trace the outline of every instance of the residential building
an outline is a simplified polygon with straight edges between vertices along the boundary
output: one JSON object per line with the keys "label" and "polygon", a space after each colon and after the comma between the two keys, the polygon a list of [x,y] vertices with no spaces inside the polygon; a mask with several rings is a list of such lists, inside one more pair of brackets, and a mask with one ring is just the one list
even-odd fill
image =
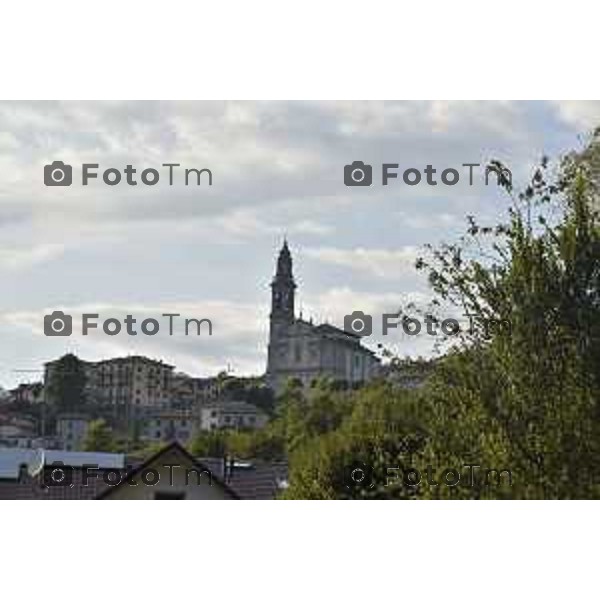
{"label": "residential building", "polygon": [[[288,470],[286,463],[250,462],[219,458],[194,458],[179,442],[172,442],[144,461],[135,462],[122,454],[38,450],[0,449],[0,499],[64,500],[69,499],[142,499],[146,500],[167,499],[189,500],[195,499],[273,499],[287,486]],[[56,463],[61,463],[65,479],[56,482]]]}
{"label": "residential building", "polygon": [[60,414],[56,420],[56,437],[60,440],[62,448],[67,451],[75,451],[82,450],[83,442],[88,431],[90,418],[83,414]]}
{"label": "residential building", "polygon": [[155,442],[166,442],[177,441],[183,445],[188,444],[199,429],[199,420],[196,414],[189,410],[170,410],[165,410],[148,413],[144,419],[144,423],[141,436],[144,440]]}
{"label": "residential building", "polygon": [[268,416],[252,404],[244,402],[229,401],[225,401],[200,407],[200,426],[202,430],[229,429],[259,429],[265,426],[268,421]]}
{"label": "residential building", "polygon": [[23,448],[31,448],[34,444],[34,442],[37,437],[37,423],[32,419],[21,416],[1,414],[0,417],[0,447]]}
{"label": "residential building", "polygon": [[220,378],[216,377],[207,377],[205,378],[193,377],[183,373],[174,373],[171,379],[171,387],[170,391],[171,405],[180,408],[196,406],[216,401],[220,398],[222,387]]}
{"label": "residential building", "polygon": [[[89,399],[113,408],[115,414],[124,417],[134,416],[136,412],[149,408],[168,407],[171,393],[171,380],[174,367],[165,363],[142,356],[133,355],[95,362],[81,361],[86,378],[85,393]],[[47,401],[51,382],[56,375],[59,361],[55,360],[45,364],[44,386],[46,390]]]}
{"label": "residential building", "polygon": [[7,392],[9,402],[26,402],[34,404],[43,401],[43,384],[39,381],[34,383],[24,383],[19,385],[15,388]]}

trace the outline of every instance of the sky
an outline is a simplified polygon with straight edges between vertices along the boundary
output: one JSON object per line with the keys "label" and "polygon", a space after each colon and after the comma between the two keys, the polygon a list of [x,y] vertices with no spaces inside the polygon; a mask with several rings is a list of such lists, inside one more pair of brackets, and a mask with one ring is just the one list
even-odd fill
{"label": "sky", "polygon": [[[583,145],[592,129],[600,124],[600,102],[410,102],[0,102],[0,279],[0,385],[6,387],[41,378],[44,363],[69,351],[88,361],[139,353],[162,360],[193,376],[210,376],[228,368],[236,375],[263,374],[266,363],[270,286],[280,245],[286,237],[292,253],[298,287],[296,305],[306,319],[343,326],[343,316],[357,310],[377,316],[413,301],[426,304],[431,294],[423,277],[413,267],[424,245],[455,241],[464,229],[467,213],[491,224],[506,212],[506,193],[476,174],[471,186],[464,164],[500,159],[511,169],[516,187],[525,182],[542,154],[554,158]],[[107,335],[100,329],[82,337],[79,318],[74,316],[74,334],[69,337],[44,336],[44,317],[57,309],[69,314],[98,313],[101,321],[131,315],[138,320],[158,317],[162,331],[154,336]],[[429,164],[438,170],[457,167],[461,177],[457,185],[405,185],[400,176],[405,168],[423,169]],[[120,184],[108,187],[100,176],[108,168],[124,169],[129,164],[138,170],[158,167],[162,177],[155,186]],[[381,336],[378,331],[364,343],[375,350],[379,341],[400,355],[428,354],[432,349],[429,337]],[[182,318],[211,318],[214,335],[184,335],[180,327],[171,336],[162,313],[179,313]],[[162,163],[179,163],[183,168],[211,169],[213,185],[184,185],[180,177],[171,186]],[[373,186],[345,187],[344,166],[358,160],[373,165]],[[44,186],[44,166],[58,160],[74,166],[72,186]],[[381,185],[381,163],[398,163],[400,178]],[[81,163],[98,163],[99,178],[81,185]]]}

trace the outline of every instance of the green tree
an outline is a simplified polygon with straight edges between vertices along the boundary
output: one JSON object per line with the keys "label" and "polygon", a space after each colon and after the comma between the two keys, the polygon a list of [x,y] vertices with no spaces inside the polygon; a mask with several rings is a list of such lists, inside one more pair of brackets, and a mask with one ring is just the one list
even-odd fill
{"label": "green tree", "polygon": [[86,395],[85,391],[86,383],[86,375],[83,362],[76,356],[72,354],[67,354],[56,361],[49,375],[49,379],[46,384],[46,396],[55,413],[66,412],[76,412],[81,410],[86,404]]}
{"label": "green tree", "polygon": [[189,448],[191,453],[195,456],[212,457],[222,457],[226,455],[228,451],[228,440],[229,432],[225,430],[212,430],[199,432],[192,441]]}
{"label": "green tree", "polygon": [[[469,216],[467,234],[456,244],[442,245],[417,262],[417,268],[426,270],[439,307],[455,306],[471,316],[473,327],[464,331],[458,341],[436,364],[426,385],[420,390],[405,391],[385,386],[371,386],[352,395],[352,410],[339,426],[302,430],[309,422],[308,411],[295,408],[293,444],[288,443],[291,466],[290,484],[284,498],[418,498],[422,497],[497,498],[597,498],[600,472],[600,399],[598,383],[600,358],[600,236],[598,190],[589,171],[589,151],[567,157],[555,178],[549,177],[549,163],[544,159],[524,191],[514,195],[509,182],[503,181],[510,198],[507,220],[494,226],[482,226]],[[431,468],[436,472],[452,470],[462,474],[459,484],[407,486],[404,482],[389,485],[387,467],[396,466],[401,474],[412,468],[422,474]],[[511,470],[511,483],[465,477],[464,466],[479,465],[481,469]],[[348,479],[346,470],[358,460],[370,471],[369,486],[353,486]]]}
{"label": "green tree", "polygon": [[115,452],[117,449],[117,441],[111,429],[105,420],[101,419],[97,419],[89,423],[88,429],[82,443],[83,450],[93,452]]}
{"label": "green tree", "polygon": [[[483,456],[496,467],[511,468],[515,481],[509,494],[520,497],[593,497],[598,494],[599,408],[598,365],[600,361],[600,229],[596,207],[598,196],[585,165],[575,157],[567,158],[556,181],[547,182],[548,164],[544,159],[526,189],[513,199],[508,222],[492,228],[480,227],[473,218],[463,245],[447,246],[433,253],[433,263],[422,262],[420,266],[428,269],[431,283],[440,297],[466,309],[482,327],[465,338],[466,351],[446,361],[431,386],[431,458],[442,456],[452,465],[458,465],[470,456],[480,463]],[[434,495],[494,495],[494,490],[439,487]],[[465,247],[492,249],[494,259],[465,257]],[[510,329],[500,328],[491,336],[484,326],[489,318],[510,321]]]}

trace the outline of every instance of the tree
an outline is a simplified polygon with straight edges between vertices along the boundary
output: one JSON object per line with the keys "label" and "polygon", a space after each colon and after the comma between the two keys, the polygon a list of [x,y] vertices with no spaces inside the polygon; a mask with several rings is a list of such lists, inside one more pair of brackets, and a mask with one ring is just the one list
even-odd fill
{"label": "tree", "polygon": [[104,419],[97,419],[89,423],[88,429],[82,443],[83,450],[93,452],[115,452],[117,448],[117,441],[114,436],[112,430]]}
{"label": "tree", "polygon": [[[352,413],[331,429],[295,437],[292,445],[290,485],[283,497],[334,498],[453,498],[594,498],[600,491],[600,370],[600,233],[598,189],[588,167],[590,148],[584,154],[567,156],[555,178],[550,177],[548,161],[544,158],[524,191],[515,196],[509,182],[503,181],[511,200],[506,221],[492,226],[481,226],[470,216],[466,233],[457,244],[443,244],[418,261],[416,268],[426,270],[439,307],[457,306],[470,315],[474,326],[462,332],[459,342],[436,362],[427,384],[420,390],[405,391],[384,386],[371,386],[352,394]],[[389,482],[387,469],[391,466],[404,474],[422,475],[430,469],[447,474],[462,473],[463,477],[448,484],[409,485],[411,481]],[[369,485],[354,485],[347,472],[357,462]],[[484,480],[464,471],[469,464],[490,471]],[[490,323],[510,322],[510,327],[488,327]],[[311,421],[302,414],[296,419],[301,426]],[[510,470],[510,480],[499,480],[504,469]],[[492,471],[497,481],[487,479]],[[594,140],[600,149],[600,135]]]}
{"label": "tree", "polygon": [[46,395],[55,412],[72,412],[80,411],[86,403],[86,376],[84,364],[79,358],[72,354],[67,354],[57,360],[49,374],[49,378],[46,384]]}
{"label": "tree", "polygon": [[[389,383],[378,382],[354,392],[351,400],[347,398],[346,409],[348,413],[340,425],[320,434],[316,434],[294,450],[290,457],[290,487],[283,493],[283,498],[334,499],[410,498],[416,495],[416,490],[388,485],[389,468],[408,469],[418,464],[427,435],[419,417],[420,404],[413,392],[394,388]],[[365,476],[364,482],[352,479],[356,468]]]}
{"label": "tree", "polygon": [[222,457],[226,455],[228,450],[227,443],[229,432],[225,430],[212,430],[210,431],[202,431],[195,436],[190,445],[190,451],[194,456],[209,457]]}

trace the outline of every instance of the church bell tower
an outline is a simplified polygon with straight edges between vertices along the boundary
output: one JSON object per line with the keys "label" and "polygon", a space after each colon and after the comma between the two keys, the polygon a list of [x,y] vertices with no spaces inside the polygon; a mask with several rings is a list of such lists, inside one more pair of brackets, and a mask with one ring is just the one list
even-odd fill
{"label": "church bell tower", "polygon": [[276,272],[271,284],[271,312],[270,317],[272,330],[274,325],[288,325],[294,322],[294,301],[296,285],[294,281],[292,269],[292,260],[287,241],[285,241],[278,257]]}
{"label": "church bell tower", "polygon": [[267,372],[267,376],[271,386],[277,388],[278,373],[285,368],[286,358],[280,353],[282,345],[285,345],[289,333],[289,329],[295,321],[295,307],[294,302],[296,285],[293,277],[292,266],[292,259],[286,240],[278,256],[276,272],[271,284],[271,306]]}

